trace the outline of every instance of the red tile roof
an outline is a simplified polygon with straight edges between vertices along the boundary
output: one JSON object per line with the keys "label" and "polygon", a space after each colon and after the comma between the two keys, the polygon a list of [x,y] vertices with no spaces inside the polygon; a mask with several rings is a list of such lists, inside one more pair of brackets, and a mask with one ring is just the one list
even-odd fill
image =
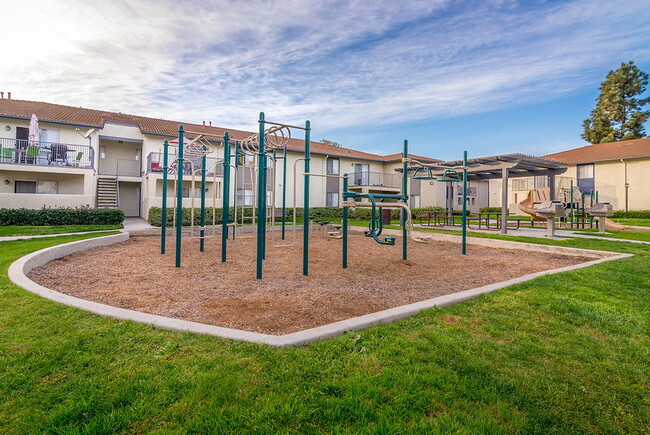
{"label": "red tile roof", "polygon": [[[177,136],[179,124],[183,124],[186,131],[217,135],[222,135],[225,131],[229,132],[231,139],[242,140],[255,133],[244,131],[166,120],[112,112],[40,102],[2,98],[0,102],[0,116],[29,120],[34,113],[43,122],[59,123],[91,127],[103,128],[105,122],[114,122],[138,126],[143,134],[149,134],[173,137]],[[383,162],[389,156],[383,157],[378,155],[341,147],[333,146],[311,141],[311,150],[312,154],[328,155],[334,157]],[[304,153],[304,140],[292,138],[287,147],[290,151]]]}
{"label": "red tile roof", "polygon": [[544,156],[544,158],[572,164],[588,163],[606,161],[625,159],[644,158],[650,157],[650,138],[643,138],[634,140],[590,145]]}

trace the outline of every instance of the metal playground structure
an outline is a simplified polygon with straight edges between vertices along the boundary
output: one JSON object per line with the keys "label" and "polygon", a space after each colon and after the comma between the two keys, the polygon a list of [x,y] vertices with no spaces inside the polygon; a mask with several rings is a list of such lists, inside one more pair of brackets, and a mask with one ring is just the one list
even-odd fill
{"label": "metal playground structure", "polygon": [[[303,181],[302,275],[309,276],[310,204],[310,181],[312,177],[338,178],[342,180],[342,223],[340,233],[330,231],[329,235],[342,241],[342,268],[348,268],[349,208],[366,207],[372,209],[369,225],[364,235],[383,245],[395,245],[396,236],[381,236],[384,228],[381,209],[401,209],[400,223],[402,234],[402,260],[408,260],[408,240],[418,243],[429,243],[431,238],[414,236],[411,210],[408,204],[409,179],[448,182],[461,182],[463,186],[462,230],[461,253],[466,255],[467,199],[467,151],[464,152],[463,165],[455,167],[443,166],[433,163],[424,163],[410,157],[408,153],[408,140],[403,143],[401,190],[399,194],[358,193],[349,190],[349,175],[319,174],[311,172],[310,121],[306,121],[304,127],[267,121],[262,111],[259,117],[259,132],[242,140],[232,140],[227,131],[220,135],[209,133],[185,131],[183,125],[178,128],[178,153],[173,162],[169,163],[169,141],[164,141],[162,200],[161,254],[165,254],[167,226],[167,192],[169,175],[175,175],[175,194],[173,219],[175,230],[175,266],[181,268],[183,225],[183,175],[188,172],[192,179],[189,191],[191,203],[189,232],[190,240],[198,239],[200,252],[205,250],[205,239],[221,238],[221,262],[227,262],[228,240],[240,238],[256,238],[256,278],[262,279],[268,250],[267,235],[271,234],[271,248],[297,247],[296,181],[293,185],[293,243],[275,244],[275,236],[278,231],[282,240],[286,240],[288,146],[290,142],[292,129],[304,132],[304,156],[294,163],[294,181],[299,161],[304,163]],[[206,226],[206,196],[207,158],[221,144],[224,148],[223,159],[215,163],[210,172],[213,178],[212,213],[212,226]],[[276,225],[277,165],[282,160],[282,167],[280,229]],[[217,177],[222,177],[222,212],[220,232],[217,231]],[[194,203],[197,175],[200,175],[200,218],[198,226],[194,224]],[[247,177],[252,188],[253,200],[249,203],[243,194],[239,195],[239,187]],[[245,232],[243,227],[253,230],[251,235]],[[187,143],[186,135],[190,135],[194,138]],[[238,228],[243,231],[237,235]]]}

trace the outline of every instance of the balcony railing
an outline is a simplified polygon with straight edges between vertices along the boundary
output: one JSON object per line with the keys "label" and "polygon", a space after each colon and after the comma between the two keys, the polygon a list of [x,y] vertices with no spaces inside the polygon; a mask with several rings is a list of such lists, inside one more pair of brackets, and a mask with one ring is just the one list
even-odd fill
{"label": "balcony railing", "polygon": [[[163,153],[153,152],[147,156],[147,173],[163,172]],[[206,160],[206,176],[223,176],[223,170],[222,159],[207,157]],[[202,159],[193,160],[191,164],[189,160],[185,160],[183,167],[183,175],[191,175],[192,167],[196,171],[202,169]],[[175,161],[177,157],[173,155],[169,155],[168,160],[171,173],[175,173],[177,165]]]}
{"label": "balcony railing", "polygon": [[376,172],[367,172],[364,171],[360,172],[355,172],[350,175],[350,186],[378,186],[399,188],[401,184],[401,176],[394,174],[388,174]]}
{"label": "balcony railing", "polygon": [[87,168],[93,168],[94,164],[94,150],[91,146],[38,141],[33,141],[9,138],[0,138],[0,163],[42,166],[61,166]]}
{"label": "balcony railing", "polygon": [[116,169],[117,175],[138,177],[142,176],[141,164],[140,160],[130,159],[118,159],[116,163]]}

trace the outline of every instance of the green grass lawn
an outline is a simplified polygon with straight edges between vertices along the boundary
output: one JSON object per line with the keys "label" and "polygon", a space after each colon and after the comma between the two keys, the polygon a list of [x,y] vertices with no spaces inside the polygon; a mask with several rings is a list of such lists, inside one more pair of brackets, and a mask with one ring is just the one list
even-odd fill
{"label": "green grass lawn", "polygon": [[613,221],[619,223],[626,225],[641,226],[650,226],[650,219],[641,219],[631,218],[627,219],[623,218],[612,218]]}
{"label": "green grass lawn", "polygon": [[103,231],[123,228],[123,225],[72,225],[50,226],[0,226],[0,237],[12,236],[35,235],[43,235],[67,233],[72,233],[90,231]]}
{"label": "green grass lawn", "polygon": [[10,284],[5,276],[8,265],[21,256],[41,248],[94,235],[80,235],[0,243],[0,433],[401,433],[649,433],[650,425],[650,247],[599,240],[540,241],[544,243],[635,253],[634,257],[526,282],[452,307],[426,311],[415,317],[301,347],[282,349],[203,336],[159,330],[149,326],[107,319],[40,298]]}

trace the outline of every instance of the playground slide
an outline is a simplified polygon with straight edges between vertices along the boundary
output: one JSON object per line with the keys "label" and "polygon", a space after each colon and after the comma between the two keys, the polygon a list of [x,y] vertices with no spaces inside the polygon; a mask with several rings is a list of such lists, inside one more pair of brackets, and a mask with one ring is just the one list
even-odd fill
{"label": "playground slide", "polygon": [[[532,221],[546,221],[546,219],[536,215],[534,204],[544,202],[539,200],[543,197],[545,192],[540,192],[545,189],[535,189],[529,191],[527,198],[522,201],[518,204],[519,209],[525,213],[530,214]],[[549,197],[548,193],[546,196]],[[538,199],[538,201],[535,200]]]}
{"label": "playground slide", "polygon": [[619,224],[613,221],[608,218],[606,218],[605,223],[605,228],[608,230],[624,230],[628,229],[628,226],[626,225]]}

